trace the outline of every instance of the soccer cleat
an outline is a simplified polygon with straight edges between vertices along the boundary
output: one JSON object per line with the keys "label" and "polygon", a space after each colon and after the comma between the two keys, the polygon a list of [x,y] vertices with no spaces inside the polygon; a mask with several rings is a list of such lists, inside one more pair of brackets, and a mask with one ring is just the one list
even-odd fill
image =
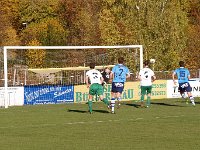
{"label": "soccer cleat", "polygon": [[144,108],[144,104],[143,100],[140,104],[140,107],[143,108]]}
{"label": "soccer cleat", "polygon": [[89,114],[93,114],[93,112],[89,110],[88,111]]}
{"label": "soccer cleat", "polygon": [[109,105],[107,106],[108,112],[111,112],[111,105]]}
{"label": "soccer cleat", "polygon": [[192,105],[195,106],[195,102],[192,102]]}
{"label": "soccer cleat", "polygon": [[113,112],[112,110],[111,114],[115,114],[114,110]]}

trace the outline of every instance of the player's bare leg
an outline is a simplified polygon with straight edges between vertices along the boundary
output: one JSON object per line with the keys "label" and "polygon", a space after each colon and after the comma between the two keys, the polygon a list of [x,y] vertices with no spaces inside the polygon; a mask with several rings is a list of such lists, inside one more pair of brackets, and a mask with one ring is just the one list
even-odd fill
{"label": "player's bare leg", "polygon": [[117,94],[116,98],[117,96],[117,108],[119,109],[121,105],[121,93],[117,92],[119,93],[115,93]]}

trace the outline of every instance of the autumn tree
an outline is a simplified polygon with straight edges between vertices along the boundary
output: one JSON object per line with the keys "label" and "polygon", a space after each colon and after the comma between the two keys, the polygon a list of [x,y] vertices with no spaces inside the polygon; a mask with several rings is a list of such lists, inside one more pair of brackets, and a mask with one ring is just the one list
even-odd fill
{"label": "autumn tree", "polygon": [[18,22],[18,20],[17,20],[19,16],[18,7],[18,0],[11,0],[7,1],[5,0],[1,0],[0,3],[1,7],[0,14],[0,45],[3,46],[7,45],[12,46],[21,44],[19,38],[17,34]]}
{"label": "autumn tree", "polygon": [[200,1],[196,0],[192,0],[194,1],[190,1],[190,9],[188,18],[189,20],[189,27],[187,32],[188,36],[187,48],[183,51],[182,56],[182,57],[186,62],[188,68],[193,69],[199,69],[200,67],[200,60],[199,62],[200,56]]}
{"label": "autumn tree", "polygon": [[64,45],[66,44],[67,32],[63,27],[61,23],[55,18],[50,18],[48,19],[44,19],[37,23],[33,23],[29,24],[27,28],[22,31],[22,41],[26,46],[28,42],[34,39],[37,39],[43,45],[48,46],[55,45],[53,46],[60,45]]}
{"label": "autumn tree", "polygon": [[98,0],[70,0],[72,1],[66,0],[61,0],[59,1],[58,10],[59,18],[67,29],[69,30],[68,43],[70,45],[99,45],[99,40],[98,35],[99,37],[98,22],[98,5],[100,4]]}
{"label": "autumn tree", "polygon": [[[46,51],[42,49],[43,50],[39,49],[29,49],[28,51],[27,49],[25,53],[26,57],[26,65],[30,68],[40,68],[44,67],[46,52]],[[40,46],[41,44],[35,39],[31,40],[28,44],[28,46]]]}

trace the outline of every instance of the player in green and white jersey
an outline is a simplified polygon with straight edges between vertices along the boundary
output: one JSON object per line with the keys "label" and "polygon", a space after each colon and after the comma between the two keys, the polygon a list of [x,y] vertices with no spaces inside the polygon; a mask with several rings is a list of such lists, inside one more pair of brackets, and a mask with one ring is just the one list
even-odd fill
{"label": "player in green and white jersey", "polygon": [[154,73],[149,67],[149,61],[145,61],[144,64],[144,68],[140,70],[139,75],[139,77],[138,77],[140,81],[141,91],[141,107],[145,106],[144,105],[144,97],[146,93],[147,95],[147,102],[146,104],[148,108],[150,105],[151,96],[152,88],[152,82],[154,82],[156,78],[155,74]]}
{"label": "player in green and white jersey", "polygon": [[97,70],[95,69],[95,65],[94,63],[90,63],[90,70],[86,72],[86,82],[87,86],[89,89],[89,99],[88,104],[89,108],[89,112],[92,113],[92,99],[94,95],[98,95],[101,101],[103,101],[108,107],[109,109],[109,102],[105,97],[104,99],[103,92],[103,85],[102,87],[103,79],[102,74]]}

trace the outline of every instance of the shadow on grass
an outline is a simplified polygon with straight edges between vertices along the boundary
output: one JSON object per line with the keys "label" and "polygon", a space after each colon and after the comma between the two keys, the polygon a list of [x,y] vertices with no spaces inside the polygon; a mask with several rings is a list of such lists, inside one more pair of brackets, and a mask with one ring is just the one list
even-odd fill
{"label": "shadow on grass", "polygon": [[186,107],[184,106],[173,104],[169,104],[161,102],[151,102],[152,105],[156,105],[169,106],[182,107]]}
{"label": "shadow on grass", "polygon": [[109,111],[105,110],[93,110],[93,112],[105,113],[109,113]]}
{"label": "shadow on grass", "polygon": [[68,112],[74,112],[83,113],[87,113],[88,111],[81,110],[69,109],[68,108]]}
{"label": "shadow on grass", "polygon": [[[68,108],[68,112],[72,112],[83,113],[88,113],[88,111],[81,110],[69,109]],[[104,110],[93,110],[93,112],[106,113],[110,113],[108,111]]]}
{"label": "shadow on grass", "polygon": [[196,104],[200,104],[200,102],[195,102]]}
{"label": "shadow on grass", "polygon": [[124,105],[131,106],[136,108],[140,108],[140,105],[138,104],[131,103],[133,104],[128,103]]}

